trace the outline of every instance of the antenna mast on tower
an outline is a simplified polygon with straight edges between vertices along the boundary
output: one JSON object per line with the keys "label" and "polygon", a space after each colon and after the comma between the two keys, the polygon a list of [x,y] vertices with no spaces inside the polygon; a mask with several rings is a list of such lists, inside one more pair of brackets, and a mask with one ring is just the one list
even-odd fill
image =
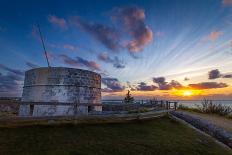
{"label": "antenna mast on tower", "polygon": [[39,24],[37,24],[40,36],[42,44],[44,51],[44,52],[47,62],[48,67],[50,67],[50,66],[48,58],[47,53],[44,42],[40,28]]}

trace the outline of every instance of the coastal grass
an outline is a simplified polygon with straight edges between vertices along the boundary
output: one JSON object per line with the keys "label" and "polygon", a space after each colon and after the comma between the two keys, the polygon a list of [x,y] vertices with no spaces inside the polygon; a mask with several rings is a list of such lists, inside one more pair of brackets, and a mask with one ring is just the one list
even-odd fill
{"label": "coastal grass", "polygon": [[149,154],[172,155],[187,154],[189,155],[193,154],[216,155],[220,154],[227,155],[232,154],[230,150],[217,144],[212,138],[203,135],[185,125],[175,121],[166,116],[161,118],[157,118],[153,120],[145,121],[135,121],[128,123],[98,124],[83,124],[73,125],[69,124],[57,125],[38,125],[22,127],[0,128],[0,155],[42,155],[73,155],[90,154],[115,155]]}
{"label": "coastal grass", "polygon": [[181,104],[178,107],[179,110],[183,110],[193,112],[208,114],[214,114],[225,117],[229,119],[232,119],[232,108],[229,106],[227,106],[220,104],[215,103],[211,100],[210,100],[205,99],[201,101],[201,106],[197,105],[195,106],[197,107],[188,107]]}

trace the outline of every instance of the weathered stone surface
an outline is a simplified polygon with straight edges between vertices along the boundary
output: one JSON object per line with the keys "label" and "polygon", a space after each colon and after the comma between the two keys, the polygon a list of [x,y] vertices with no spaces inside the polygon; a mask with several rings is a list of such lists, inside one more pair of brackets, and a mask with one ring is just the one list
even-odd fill
{"label": "weathered stone surface", "polygon": [[[25,73],[24,87],[23,92],[22,98],[22,102],[53,102],[86,103],[93,103],[97,104],[101,103],[101,76],[98,74],[90,71],[78,69],[59,67],[49,67],[51,68],[44,67],[30,70]],[[88,114],[88,107],[75,107],[72,105],[35,105],[32,111],[30,105],[28,111],[28,106],[22,105],[20,107],[19,115],[24,116],[28,116],[32,112],[32,116],[46,116],[69,115],[74,115],[75,108],[79,108],[77,113]],[[101,111],[101,106],[91,108],[91,110]]]}

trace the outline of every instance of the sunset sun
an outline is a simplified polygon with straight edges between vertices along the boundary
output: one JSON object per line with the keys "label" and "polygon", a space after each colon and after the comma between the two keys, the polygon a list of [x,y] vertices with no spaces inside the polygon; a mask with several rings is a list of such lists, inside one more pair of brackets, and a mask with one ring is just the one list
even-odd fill
{"label": "sunset sun", "polygon": [[173,92],[174,90],[173,95],[174,95],[182,97],[193,97],[201,94],[202,91],[201,90],[193,89],[182,89],[184,90],[180,89],[182,90],[174,89]]}
{"label": "sunset sun", "polygon": [[184,90],[182,93],[182,95],[188,97],[188,96],[192,96],[193,94],[194,93],[190,90]]}

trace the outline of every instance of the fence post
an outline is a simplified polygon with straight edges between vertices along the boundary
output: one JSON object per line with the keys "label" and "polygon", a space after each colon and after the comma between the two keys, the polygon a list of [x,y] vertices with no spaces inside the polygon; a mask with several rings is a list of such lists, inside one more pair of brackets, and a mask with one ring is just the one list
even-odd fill
{"label": "fence post", "polygon": [[167,111],[169,107],[168,105],[168,101],[166,101],[166,107]]}
{"label": "fence post", "polygon": [[177,110],[177,102],[174,102],[174,109]]}

